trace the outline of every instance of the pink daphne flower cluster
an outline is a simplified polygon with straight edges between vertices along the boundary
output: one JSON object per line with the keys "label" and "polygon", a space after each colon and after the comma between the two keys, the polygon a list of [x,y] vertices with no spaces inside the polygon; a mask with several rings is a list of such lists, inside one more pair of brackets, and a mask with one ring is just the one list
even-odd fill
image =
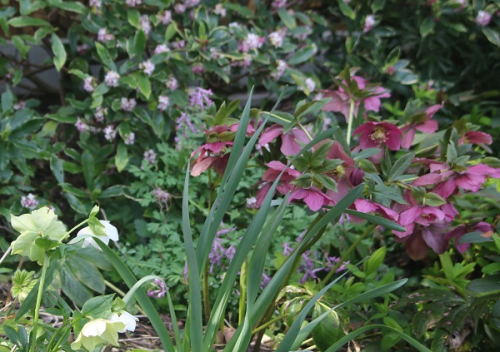
{"label": "pink daphne flower cluster", "polygon": [[[416,140],[421,141],[439,129],[434,117],[444,106],[440,104],[423,107],[420,101],[408,103],[401,121],[384,121],[366,113],[362,116],[357,116],[358,121],[365,119],[353,132],[354,139],[349,146],[336,140],[323,140],[301,155],[297,155],[305,145],[314,139],[313,131],[298,120],[282,124],[275,123],[264,129],[257,143],[262,150],[260,163],[265,169],[255,196],[247,206],[259,208],[271,190],[273,182],[279,178],[279,183],[274,192],[284,195],[289,194],[289,202],[302,203],[315,212],[335,205],[355,187],[366,181],[364,192],[365,198],[356,199],[351,206],[352,211],[378,215],[401,226],[405,231],[393,231],[396,241],[404,243],[407,253],[415,260],[422,259],[430,249],[441,254],[448,246],[451,239],[457,239],[471,229],[491,230],[485,223],[462,221],[454,205],[461,194],[478,192],[488,178],[500,178],[500,168],[495,167],[500,161],[494,162],[480,159],[477,152],[472,152],[473,145],[486,148],[493,140],[488,134],[474,130],[474,126],[464,123],[451,126],[444,136],[447,140],[439,142],[429,138],[433,145],[425,149],[423,155]],[[191,174],[196,177],[212,166],[220,176],[225,169],[239,123],[234,118],[212,123],[205,132],[208,141],[192,153],[193,160]],[[317,109],[340,112],[349,116],[345,106],[352,106],[356,117],[362,103],[365,111],[379,112],[381,97],[391,97],[385,89],[377,85],[369,84],[361,77],[352,76],[350,84],[343,81],[337,91],[323,91],[333,97],[329,102],[325,100],[302,104],[317,104]],[[363,222],[361,214],[351,213],[346,218],[353,223]],[[257,124],[252,122],[247,130],[247,136],[253,135]],[[316,268],[305,265],[310,269],[309,276],[314,278]],[[457,230],[453,225],[457,222],[464,225]],[[396,161],[393,154],[402,150],[406,152],[399,153]],[[457,243],[460,252],[466,247]],[[418,152],[426,157],[415,157]],[[293,164],[288,161],[295,156]]]}

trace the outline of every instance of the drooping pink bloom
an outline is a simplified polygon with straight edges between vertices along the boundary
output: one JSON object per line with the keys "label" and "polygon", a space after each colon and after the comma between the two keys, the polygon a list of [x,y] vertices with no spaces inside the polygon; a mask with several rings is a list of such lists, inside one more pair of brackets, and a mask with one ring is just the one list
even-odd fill
{"label": "drooping pink bloom", "polygon": [[400,149],[402,132],[394,125],[386,122],[366,122],[358,127],[352,134],[360,134],[360,148],[363,149],[386,146],[391,150],[395,151]]}
{"label": "drooping pink bloom", "polygon": [[475,20],[478,25],[483,27],[488,25],[491,20],[492,15],[489,12],[485,11],[478,11],[478,15],[477,15]]}
{"label": "drooping pink bloom", "polygon": [[366,33],[372,30],[375,24],[375,19],[374,15],[368,15],[365,20],[363,28],[363,32]]}
{"label": "drooping pink bloom", "polygon": [[425,110],[425,117],[417,121],[413,121],[408,124],[403,126],[400,128],[401,132],[405,133],[402,140],[401,145],[404,149],[409,149],[414,139],[417,130],[423,133],[434,133],[438,128],[438,124],[435,120],[431,120],[435,113],[441,109],[442,105],[438,104],[430,107]]}
{"label": "drooping pink bloom", "polygon": [[216,172],[220,173],[221,170],[224,171],[226,164],[227,166],[228,156],[221,154],[225,152],[226,148],[232,146],[234,142],[220,142],[208,143],[203,145],[198,148],[190,155],[192,159],[198,152],[200,153],[198,157],[195,161],[192,166],[191,173],[192,176],[196,177],[213,165]]}
{"label": "drooping pink bloom", "polygon": [[488,145],[492,144],[493,141],[491,135],[484,132],[476,131],[468,131],[461,137],[458,143],[459,145],[468,144],[466,143],[475,144],[484,144]]}
{"label": "drooping pink bloom", "polygon": [[276,189],[280,194],[285,194],[292,190],[294,187],[290,182],[294,180],[302,174],[299,171],[288,167],[280,161],[272,161],[266,164],[265,164],[268,168],[264,173],[262,178],[265,183],[258,191],[256,197],[256,206],[259,207],[261,206],[265,198],[271,187],[271,183],[275,181],[280,174],[284,171],[284,172],[280,179],[280,183]]}
{"label": "drooping pink bloom", "polygon": [[325,194],[319,189],[315,187],[310,187],[312,188],[304,189],[296,188],[291,194],[289,198],[289,202],[296,200],[303,200],[306,205],[313,211],[317,211],[323,207],[327,206],[333,203],[333,200]]}
{"label": "drooping pink bloom", "polygon": [[440,254],[445,252],[448,247],[448,240],[445,239],[444,232],[449,225],[447,222],[435,222],[426,227],[419,225],[417,226],[411,235],[403,238],[396,238],[396,242],[404,242],[407,254],[414,260],[420,260],[425,257],[429,248],[433,249],[433,251]]}
{"label": "drooping pink bloom", "polygon": [[429,165],[431,173],[422,176],[411,183],[416,186],[425,186],[437,184],[433,191],[444,199],[446,199],[456,191],[459,187],[465,190],[476,192],[479,190],[484,183],[487,177],[500,178],[500,169],[493,168],[484,164],[480,164],[469,167],[467,170],[458,172],[450,169],[448,165],[439,163]]}
{"label": "drooping pink bloom", "polygon": [[395,235],[401,238],[411,235],[414,231],[416,224],[419,224],[427,228],[431,224],[437,222],[441,222],[445,220],[445,214],[442,210],[437,207],[425,206],[419,206],[415,204],[412,207],[400,213],[399,218],[399,224],[407,229],[405,232],[392,231]]}
{"label": "drooping pink bloom", "polygon": [[22,207],[32,210],[34,210],[38,207],[39,203],[35,198],[35,195],[29,193],[28,196],[22,196],[20,202]]}
{"label": "drooping pink bloom", "polygon": [[466,243],[460,244],[459,241],[460,238],[467,233],[476,231],[481,232],[484,237],[490,235],[493,230],[491,225],[485,222],[480,222],[471,227],[464,224],[458,226],[447,233],[446,232],[445,238],[448,240],[455,238],[455,245],[459,252],[462,253],[466,252],[469,247],[470,247],[470,243]]}
{"label": "drooping pink bloom", "polygon": [[282,144],[280,150],[285,156],[296,155],[301,150],[302,146],[298,142],[306,144],[310,141],[308,137],[305,132],[298,128],[293,128],[289,131],[283,134],[283,125],[275,124],[265,129],[260,138],[258,143],[261,147],[271,142],[281,135]]}
{"label": "drooping pink bloom", "polygon": [[[358,199],[354,202],[353,206],[355,210],[361,212],[369,214],[377,214],[389,220],[394,221],[398,221],[399,217],[398,213],[393,210],[382,205],[368,200],[362,199]],[[350,216],[355,223],[359,223],[363,220],[354,216]]]}
{"label": "drooping pink bloom", "polygon": [[[321,110],[328,111],[339,112],[343,114],[346,119],[347,119],[349,115],[351,98],[347,92],[341,87],[335,91],[323,90],[324,98],[331,98],[330,103],[329,101]],[[359,107],[362,102],[364,105],[365,111],[373,111],[378,112],[381,104],[380,99],[390,97],[390,94],[382,87],[377,87],[373,95],[360,100],[355,101],[354,108],[354,116],[357,116]],[[366,87],[366,80],[358,76],[352,76],[351,79],[355,81],[359,89],[362,90]],[[347,84],[343,82],[345,86]]]}

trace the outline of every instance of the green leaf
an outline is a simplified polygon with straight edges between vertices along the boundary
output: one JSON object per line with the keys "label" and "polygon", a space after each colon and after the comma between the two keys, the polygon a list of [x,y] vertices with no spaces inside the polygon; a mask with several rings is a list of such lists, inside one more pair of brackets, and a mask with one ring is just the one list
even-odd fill
{"label": "green leaf", "polygon": [[88,190],[92,192],[94,188],[94,165],[95,163],[94,158],[91,152],[87,149],[82,153],[82,168],[83,174]]}
{"label": "green leaf", "polygon": [[477,279],[472,280],[467,286],[467,289],[472,291],[481,293],[484,292],[495,291],[500,290],[500,275],[494,275],[492,276],[488,276],[483,278]]}
{"label": "green leaf", "polygon": [[299,49],[288,61],[288,64],[292,65],[296,65],[304,62],[311,58],[314,54],[315,49],[314,49],[312,45]]}
{"label": "green leaf", "polygon": [[105,46],[98,42],[95,43],[98,55],[104,65],[111,70],[112,70],[116,72],[117,68],[108,51]]}
{"label": "green leaf", "polygon": [[83,306],[81,310],[81,314],[86,317],[91,317],[95,319],[102,318],[108,318],[111,313],[112,302],[114,298],[114,294],[109,295],[101,296],[92,298],[86,302]]}
{"label": "green leaf", "polygon": [[434,207],[440,206],[446,204],[446,201],[441,197],[435,193],[429,192],[424,196],[423,202],[426,205]]}
{"label": "green leaf", "polygon": [[88,13],[88,11],[87,7],[83,4],[79,2],[73,2],[57,0],[48,0],[48,3],[51,5],[66,11],[72,12],[84,15]]}
{"label": "green leaf", "polygon": [[487,27],[483,27],[482,30],[487,39],[492,43],[497,46],[500,46],[500,36],[499,32],[491,28]]}
{"label": "green leaf", "polygon": [[123,171],[127,164],[129,159],[127,149],[124,143],[120,142],[118,145],[117,149],[117,153],[115,157],[115,164],[117,168],[118,172],[119,172]]}
{"label": "green leaf", "polygon": [[342,325],[340,323],[339,316],[335,311],[331,311],[327,312],[329,309],[324,306],[324,305],[320,303],[315,305],[313,316],[313,320],[317,318],[326,312],[327,314],[316,326],[312,331],[312,335],[314,343],[320,351],[324,351],[330,346],[332,342],[338,341],[341,337],[345,336]]}
{"label": "green leaf", "polygon": [[422,37],[424,37],[433,32],[435,25],[434,17],[430,16],[426,18],[425,19],[420,26],[420,33]]}
{"label": "green leaf", "polygon": [[80,214],[85,215],[88,213],[87,209],[83,203],[74,195],[70,193],[66,193],[66,196],[71,208]]}
{"label": "green leaf", "polygon": [[380,225],[387,229],[388,229],[401,232],[405,232],[406,230],[405,228],[395,223],[380,216],[373,215],[357,211],[352,210],[348,209],[350,210],[346,210],[347,213],[366,220],[374,224]]}
{"label": "green leaf", "polygon": [[137,57],[140,58],[142,57],[146,46],[146,41],[147,39],[145,34],[143,30],[142,29],[138,31],[137,32],[134,38],[134,52]]}
{"label": "green leaf", "polygon": [[127,12],[127,17],[128,21],[134,28],[139,29],[141,28],[139,23],[140,21],[140,14],[138,10],[134,8],[129,8]]}
{"label": "green leaf", "polygon": [[77,256],[73,256],[68,260],[67,264],[69,268],[73,273],[78,280],[86,286],[99,294],[103,294],[105,291],[105,284],[104,279],[99,270],[93,264],[82,258]]}
{"label": "green leaf", "polygon": [[290,15],[286,9],[282,8],[278,10],[278,14],[280,18],[285,25],[287,27],[292,30],[293,30],[297,27],[296,26],[295,18]]}
{"label": "green leaf", "polygon": [[54,54],[54,63],[57,70],[59,72],[66,62],[67,56],[64,46],[59,38],[54,32],[51,37],[52,41],[52,50]]}
{"label": "green leaf", "polygon": [[1,95],[1,102],[2,112],[4,113],[11,109],[13,106],[14,97],[8,85],[7,84],[5,92]]}
{"label": "green leaf", "polygon": [[398,159],[391,168],[389,172],[388,179],[388,181],[394,181],[394,179],[404,174],[407,169],[408,169],[412,162],[415,157],[415,153],[408,153]]}
{"label": "green leaf", "polygon": [[475,232],[471,232],[466,234],[461,237],[458,241],[459,244],[472,243],[477,243],[490,242],[492,241],[491,234],[489,233],[484,233],[477,231]]}
{"label": "green leaf", "polygon": [[367,276],[372,275],[371,274],[376,272],[383,262],[386,254],[386,247],[382,247],[378,249],[377,249],[364,264],[364,271],[366,275]]}
{"label": "green leaf", "polygon": [[385,0],[374,0],[374,1],[371,6],[373,12],[376,13],[378,11],[383,9],[385,5]]}
{"label": "green leaf", "polygon": [[251,18],[254,17],[254,13],[246,7],[237,4],[231,3],[225,3],[224,6],[224,8],[229,10],[237,12],[241,15],[245,17]]}
{"label": "green leaf", "polygon": [[177,32],[177,28],[175,22],[171,22],[167,27],[165,34],[165,41],[168,42],[175,36]]}
{"label": "green leaf", "polygon": [[36,26],[50,26],[50,23],[44,20],[37,18],[30,17],[24,16],[20,16],[22,17],[17,17],[11,18],[8,22],[9,25],[15,27]]}
{"label": "green leaf", "polygon": [[61,160],[54,154],[51,155],[50,164],[50,168],[54,175],[54,176],[59,183],[64,183],[64,171],[63,169]]}
{"label": "green leaf", "polygon": [[353,11],[351,7],[342,0],[337,0],[339,7],[339,8],[342,13],[342,14],[351,19],[354,20],[356,16],[355,12]]}
{"label": "green leaf", "polygon": [[144,74],[139,74],[138,77],[138,87],[141,93],[142,93],[148,100],[151,94],[151,85],[148,77]]}
{"label": "green leaf", "polygon": [[114,185],[102,191],[99,196],[99,199],[104,199],[108,198],[117,197],[123,195],[124,190],[123,186],[119,185]]}

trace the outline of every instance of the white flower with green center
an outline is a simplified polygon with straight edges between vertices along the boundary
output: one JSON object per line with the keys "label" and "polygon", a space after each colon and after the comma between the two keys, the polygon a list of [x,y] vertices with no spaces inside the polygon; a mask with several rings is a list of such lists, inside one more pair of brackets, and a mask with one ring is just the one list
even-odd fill
{"label": "white flower with green center", "polygon": [[101,318],[90,321],[84,325],[77,338],[71,345],[72,350],[78,350],[82,348],[82,346],[89,351],[94,351],[95,348],[100,345],[109,345],[118,346],[118,331],[125,329],[125,324],[121,322],[113,322]]}
{"label": "white flower with green center", "polygon": [[57,220],[57,216],[51,208],[47,207],[43,207],[28,214],[17,216],[11,215],[11,223],[13,228],[20,233],[19,237],[12,243],[12,255],[17,255],[28,256],[33,261],[37,261],[42,266],[45,254],[45,250],[37,246],[35,242],[38,238],[45,238],[53,241],[60,242],[68,237],[66,226],[62,222]]}
{"label": "white flower with green center", "polygon": [[83,248],[84,248],[90,245],[100,250],[100,248],[97,244],[92,237],[100,239],[104,243],[108,246],[109,240],[118,241],[119,238],[117,229],[115,226],[111,225],[109,221],[103,221],[99,220],[99,223],[103,226],[99,227],[95,227],[93,232],[92,227],[86,227],[80,230],[77,235],[76,238],[84,236],[86,237],[83,242]]}

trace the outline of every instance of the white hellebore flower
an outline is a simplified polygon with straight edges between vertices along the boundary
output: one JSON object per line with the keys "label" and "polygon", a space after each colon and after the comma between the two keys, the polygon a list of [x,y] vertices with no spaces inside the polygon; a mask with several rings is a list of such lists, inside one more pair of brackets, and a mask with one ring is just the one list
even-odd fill
{"label": "white hellebore flower", "polygon": [[87,236],[92,236],[90,237],[86,237],[83,242],[83,248],[84,248],[90,245],[100,250],[100,248],[97,244],[92,237],[95,237],[99,239],[104,243],[108,245],[110,239],[117,242],[119,238],[117,229],[115,226],[111,225],[109,221],[98,220],[104,226],[106,235],[104,236],[97,235],[93,233],[90,227],[85,227],[79,231],[76,237]]}
{"label": "white hellebore flower", "polygon": [[103,319],[96,319],[90,321],[84,325],[77,338],[71,345],[72,349],[77,350],[81,349],[83,347],[90,351],[94,350],[96,346],[110,344],[114,346],[118,346],[118,331],[123,329],[125,324],[121,322],[114,322]]}
{"label": "white hellebore flower", "polygon": [[112,322],[120,322],[124,324],[125,326],[122,330],[118,330],[119,333],[123,333],[127,331],[131,331],[131,332],[135,331],[136,325],[136,321],[138,321],[138,318],[137,318],[131,314],[125,311],[122,311],[118,312],[112,313],[109,319]]}

